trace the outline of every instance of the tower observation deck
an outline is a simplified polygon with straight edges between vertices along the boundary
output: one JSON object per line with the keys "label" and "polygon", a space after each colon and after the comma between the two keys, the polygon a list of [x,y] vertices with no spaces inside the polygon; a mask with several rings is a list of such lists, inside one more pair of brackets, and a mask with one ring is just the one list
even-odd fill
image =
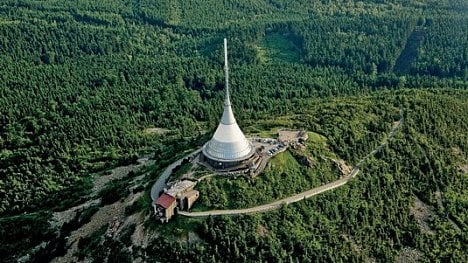
{"label": "tower observation deck", "polygon": [[207,162],[212,166],[216,168],[227,168],[235,166],[252,157],[255,151],[253,146],[246,138],[237,123],[232,110],[229,89],[229,73],[227,47],[227,40],[224,38],[225,86],[224,110],[219,124],[211,140],[206,143],[203,147],[202,152]]}

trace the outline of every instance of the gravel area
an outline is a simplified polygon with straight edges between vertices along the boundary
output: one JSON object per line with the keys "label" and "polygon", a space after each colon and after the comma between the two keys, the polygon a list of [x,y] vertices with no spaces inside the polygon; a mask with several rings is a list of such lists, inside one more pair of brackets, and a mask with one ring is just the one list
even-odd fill
{"label": "gravel area", "polygon": [[[90,221],[71,233],[67,240],[67,253],[62,257],[58,257],[50,261],[55,263],[68,262],[78,262],[78,260],[74,255],[78,250],[78,241],[82,238],[88,237],[103,226],[109,224],[108,234],[115,236],[122,229],[132,223],[137,224],[137,229],[140,233],[131,237],[135,244],[147,245],[149,236],[144,233],[143,224],[145,219],[140,216],[134,215],[125,217],[125,208],[130,205],[146,192],[143,191],[135,193],[131,192],[124,200],[100,207],[98,211],[90,218]],[[106,184],[114,180],[124,178],[131,171],[136,172],[147,165],[151,165],[155,161],[149,159],[149,156],[145,156],[137,160],[137,164],[133,164],[112,169],[110,174],[101,176],[95,179],[93,190],[91,196],[96,196]],[[51,227],[59,230],[64,223],[69,222],[74,219],[78,212],[91,206],[100,205],[100,198],[91,200],[79,205],[66,210],[54,213],[51,222]],[[134,183],[142,179],[146,174],[133,178]]]}

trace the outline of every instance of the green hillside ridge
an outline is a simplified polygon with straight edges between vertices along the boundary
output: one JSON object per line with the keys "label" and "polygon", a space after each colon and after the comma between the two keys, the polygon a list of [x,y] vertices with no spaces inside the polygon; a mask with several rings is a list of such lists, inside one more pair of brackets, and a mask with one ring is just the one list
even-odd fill
{"label": "green hillside ridge", "polygon": [[[230,0],[224,1],[123,1],[3,0],[0,6],[0,245],[0,262],[46,262],[63,255],[62,261],[129,262],[136,260],[211,262],[324,262],[402,261],[410,257],[426,262],[466,262],[467,240],[467,147],[468,29],[467,2],[462,0],[422,1],[387,0],[343,1]],[[273,160],[271,167],[255,180],[214,178],[199,185],[217,194],[198,201],[198,208],[246,207],[278,198],[336,178],[337,174],[330,158],[342,159],[349,165],[355,164],[383,140],[403,108],[405,123],[390,144],[365,163],[359,176],[347,185],[307,200],[262,215],[197,219],[178,218],[166,225],[153,225],[148,190],[167,165],[204,144],[216,129],[222,109],[224,82],[222,40],[225,36],[229,42],[231,99],[238,124],[247,135],[273,138],[279,127],[308,130],[310,139],[305,152],[317,162],[315,169],[297,165],[298,156],[287,152]],[[152,163],[133,170],[139,158],[148,154]],[[143,132],[152,127],[171,132],[151,135]],[[101,234],[116,228],[117,234],[108,238]],[[114,168],[123,168],[118,179],[114,178]],[[424,26],[424,38],[413,34]],[[74,241],[72,231],[84,234]],[[249,198],[230,198],[240,194]]]}

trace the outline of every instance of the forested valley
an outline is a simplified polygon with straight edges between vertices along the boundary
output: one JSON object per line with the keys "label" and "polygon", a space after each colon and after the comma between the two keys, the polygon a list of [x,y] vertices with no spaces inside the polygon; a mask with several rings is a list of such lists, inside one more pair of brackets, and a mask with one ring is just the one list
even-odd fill
{"label": "forested valley", "polygon": [[[43,242],[60,239],[50,225],[51,214],[84,202],[93,189],[93,181],[112,167],[135,163],[139,156],[149,154],[156,158],[151,180],[180,153],[202,145],[216,128],[221,113],[224,82],[221,39],[228,37],[233,107],[240,126],[270,129],[258,123],[287,116],[292,120],[291,127],[306,129],[327,137],[329,149],[352,165],[374,148],[402,113],[405,122],[389,145],[366,163],[361,174],[349,185],[276,211],[257,215],[200,219],[179,218],[163,227],[148,223],[147,227],[169,235],[154,239],[148,247],[134,247],[128,252],[129,243],[109,240],[82,245],[83,251],[96,256],[95,262],[101,262],[108,249],[114,250],[112,262],[128,262],[145,254],[146,260],[204,262],[295,262],[366,261],[391,262],[401,259],[405,250],[422,262],[467,262],[468,238],[468,173],[468,2],[459,0],[423,1],[384,0],[347,1],[329,0],[316,1],[260,0],[192,1],[106,0],[60,1],[3,0],[0,4],[0,244],[0,261],[16,262],[19,257],[30,253],[32,263],[52,258],[64,252],[57,248],[52,253],[49,246],[31,250]],[[433,214],[423,227],[413,208],[419,201],[432,208]],[[182,242],[187,232],[195,232],[202,241],[193,243]],[[95,211],[88,212],[75,222],[83,225]],[[150,132],[154,128],[168,130],[163,135]],[[148,205],[137,209],[151,213]],[[236,202],[251,204],[253,199]]]}

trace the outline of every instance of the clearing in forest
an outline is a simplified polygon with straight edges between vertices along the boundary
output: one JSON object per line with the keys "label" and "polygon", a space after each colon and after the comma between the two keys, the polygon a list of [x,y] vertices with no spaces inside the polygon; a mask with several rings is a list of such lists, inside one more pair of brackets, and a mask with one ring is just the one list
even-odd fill
{"label": "clearing in forest", "polygon": [[281,61],[292,63],[300,62],[301,56],[301,50],[299,42],[296,37],[289,33],[268,33],[262,40],[257,47],[257,55],[260,62]]}
{"label": "clearing in forest", "polygon": [[158,128],[150,127],[152,128],[147,128],[143,130],[143,134],[148,135],[162,135],[167,133],[171,131],[168,129],[162,128]]}
{"label": "clearing in forest", "polygon": [[394,70],[395,74],[408,74],[411,68],[411,64],[413,63],[417,56],[417,50],[420,44],[424,38],[426,32],[425,28],[421,26],[417,26],[408,38],[405,46],[395,63]]}

